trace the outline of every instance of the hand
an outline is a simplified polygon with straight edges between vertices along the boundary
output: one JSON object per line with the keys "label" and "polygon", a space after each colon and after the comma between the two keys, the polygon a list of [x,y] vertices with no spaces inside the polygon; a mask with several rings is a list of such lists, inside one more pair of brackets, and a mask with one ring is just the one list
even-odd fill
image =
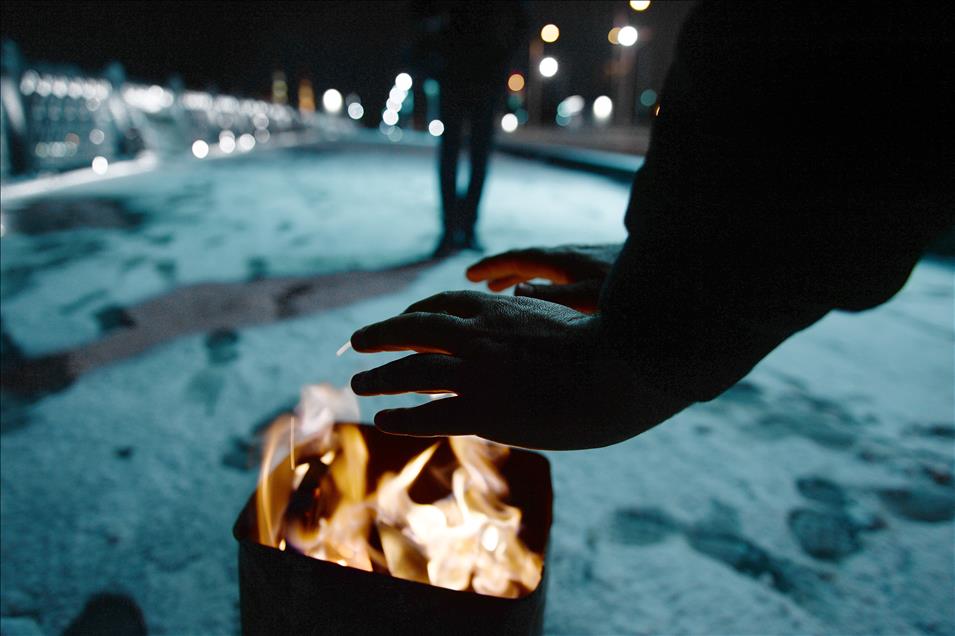
{"label": "hand", "polygon": [[[588,246],[572,245],[549,248],[536,248],[510,251],[483,259],[468,269],[466,277],[475,282],[488,281],[488,288],[493,291],[501,291],[515,285],[515,295],[531,297],[564,305],[585,313],[594,313],[597,309],[600,291],[604,281],[620,250],[620,245],[609,244]],[[544,278],[552,281],[550,285],[529,284],[525,282],[535,278]]]}
{"label": "hand", "polygon": [[457,395],[412,408],[378,412],[374,423],[384,432],[420,436],[475,434],[494,441],[531,448],[570,449],[603,446],[629,438],[675,413],[659,409],[664,400],[656,392],[639,386],[632,371],[601,340],[599,318],[533,298],[497,296],[478,292],[445,292],[411,305],[403,314],[357,330],[350,341],[357,352],[410,350],[418,353],[352,377],[352,389],[359,395],[451,392]]}

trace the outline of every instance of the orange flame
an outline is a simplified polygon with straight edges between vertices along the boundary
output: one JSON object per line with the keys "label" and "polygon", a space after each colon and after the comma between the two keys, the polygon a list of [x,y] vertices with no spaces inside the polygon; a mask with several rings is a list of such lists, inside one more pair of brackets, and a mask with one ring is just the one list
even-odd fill
{"label": "orange flame", "polygon": [[[296,416],[279,417],[266,433],[259,485],[256,495],[259,543],[282,549],[293,549],[306,555],[364,570],[386,572],[396,577],[453,589],[511,598],[533,591],[541,580],[542,558],[520,540],[522,511],[505,503],[509,487],[496,466],[507,456],[508,448],[474,437],[456,437],[439,441],[410,459],[399,472],[382,474],[375,490],[369,491],[367,480],[369,452],[358,426],[334,422],[357,421],[357,402],[352,394],[323,385],[305,388]],[[454,459],[450,495],[428,504],[416,503],[408,493],[443,443],[449,443]]]}

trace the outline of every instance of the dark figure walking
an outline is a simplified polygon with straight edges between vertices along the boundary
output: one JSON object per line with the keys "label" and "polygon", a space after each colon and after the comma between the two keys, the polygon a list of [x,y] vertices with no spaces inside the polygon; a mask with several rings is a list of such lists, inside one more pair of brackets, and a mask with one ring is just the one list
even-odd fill
{"label": "dark figure walking", "polygon": [[[525,34],[527,21],[521,5],[517,2],[477,3],[433,1],[413,3],[420,31],[415,53],[416,60],[440,85],[440,119],[444,126],[439,153],[439,176],[444,231],[435,252],[435,256],[444,256],[460,249],[478,249],[475,228],[493,140],[495,113],[503,92],[509,60]],[[462,195],[458,190],[458,170],[461,151],[465,143],[468,147],[470,171],[468,184]]]}

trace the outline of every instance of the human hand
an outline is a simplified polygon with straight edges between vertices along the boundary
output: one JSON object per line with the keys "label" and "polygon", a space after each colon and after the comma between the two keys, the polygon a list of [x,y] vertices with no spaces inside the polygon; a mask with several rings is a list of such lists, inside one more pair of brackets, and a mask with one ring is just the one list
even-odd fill
{"label": "human hand", "polygon": [[[604,281],[622,246],[614,244],[601,245],[568,245],[551,248],[535,248],[509,251],[483,259],[467,269],[467,277],[474,282],[487,281],[489,290],[500,291],[516,285],[515,295],[531,297],[564,305],[585,313],[594,313],[597,309],[599,294]],[[527,284],[533,278],[543,278],[552,281],[550,285]]]}
{"label": "human hand", "polygon": [[411,392],[456,394],[410,409],[385,410],[376,414],[375,423],[384,432],[420,436],[459,435],[475,434],[494,441],[531,448],[570,449],[604,446],[631,437],[671,415],[673,410],[661,415],[661,397],[639,386],[628,366],[601,339],[600,320],[557,304],[532,298],[499,296],[469,291],[442,293],[413,304],[401,315],[361,328],[350,338],[355,351],[366,353],[406,350],[419,352],[352,377],[352,390],[363,396]]}

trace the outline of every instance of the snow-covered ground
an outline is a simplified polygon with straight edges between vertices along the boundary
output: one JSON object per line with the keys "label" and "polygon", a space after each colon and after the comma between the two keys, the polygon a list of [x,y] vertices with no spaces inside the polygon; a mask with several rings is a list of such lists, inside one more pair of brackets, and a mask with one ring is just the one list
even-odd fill
{"label": "snow-covered ground", "polygon": [[[427,256],[438,234],[434,165],[427,149],[346,147],[326,151],[288,150],[229,161],[188,163],[35,201],[3,205],[8,232],[2,242],[2,325],[6,338],[27,357],[65,354],[77,370],[72,384],[30,404],[4,396],[0,484],[2,519],[0,605],[3,633],[61,633],[97,592],[125,595],[141,608],[150,633],[232,634],[238,630],[236,551],[230,527],[255,484],[254,431],[276,411],[294,404],[300,385],[322,381],[344,386],[353,373],[382,359],[334,353],[355,327],[400,311],[412,301],[441,290],[473,287],[462,276],[474,254],[404,269],[396,266]],[[730,393],[623,444],[595,451],[551,454],[556,497],[545,630],[552,634],[955,634],[953,562],[953,384],[953,264],[925,260],[895,300],[863,315],[835,314],[782,346]],[[596,176],[500,157],[492,168],[479,231],[489,252],[522,245],[620,240],[627,187]],[[366,414],[383,405],[415,398],[365,400]]]}

